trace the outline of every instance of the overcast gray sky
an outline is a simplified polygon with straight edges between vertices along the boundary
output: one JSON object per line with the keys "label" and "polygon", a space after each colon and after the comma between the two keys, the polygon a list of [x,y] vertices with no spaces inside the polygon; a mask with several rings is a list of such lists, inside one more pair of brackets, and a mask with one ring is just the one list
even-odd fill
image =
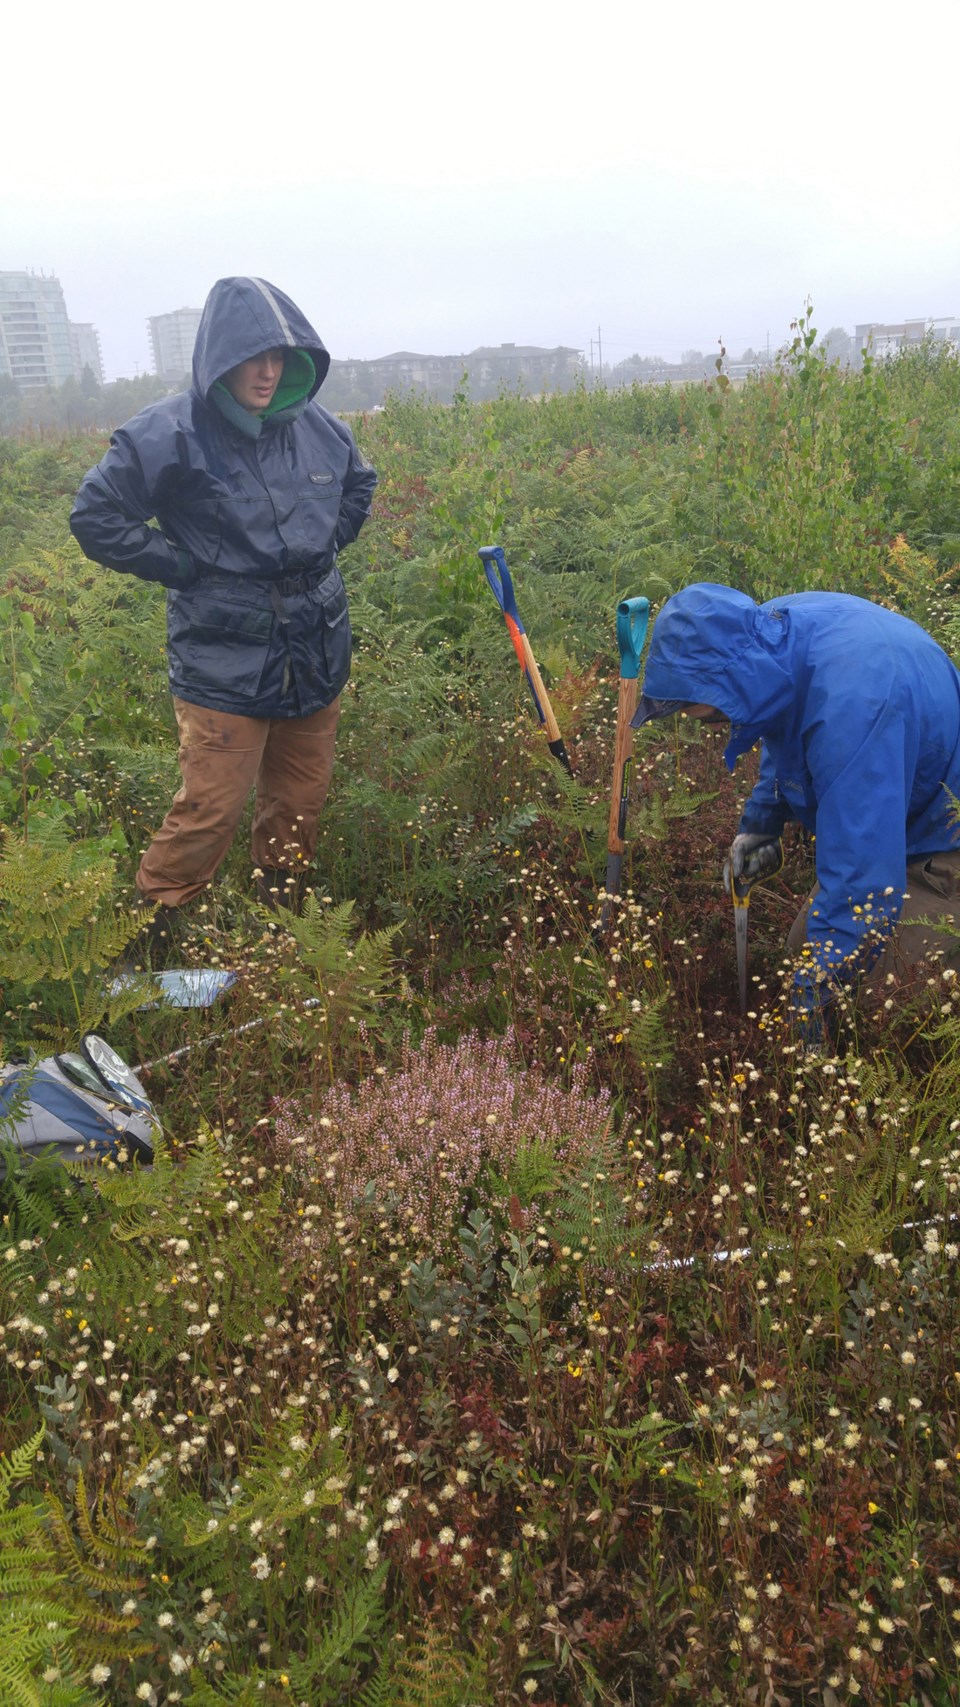
{"label": "overcast gray sky", "polygon": [[637,352],[676,358],[682,349],[781,342],[808,294],[819,326],[960,312],[960,151],[956,97],[960,12],[955,0],[916,0],[911,8],[852,0],[813,0],[793,8],[772,0],[577,3],[555,0],[489,0],[474,8],[440,0],[244,7],[235,0],[167,0],[151,8],[108,0],[92,9],[20,7],[4,21],[3,163],[0,169],[0,269],[40,268],[61,277],[71,318],[98,325],[108,378],[150,369],[145,317],[201,301],[217,276],[252,272],[279,284],[301,304],[336,357],[372,357],[400,348],[452,354],[502,340],[588,348],[600,325],[605,361]]}

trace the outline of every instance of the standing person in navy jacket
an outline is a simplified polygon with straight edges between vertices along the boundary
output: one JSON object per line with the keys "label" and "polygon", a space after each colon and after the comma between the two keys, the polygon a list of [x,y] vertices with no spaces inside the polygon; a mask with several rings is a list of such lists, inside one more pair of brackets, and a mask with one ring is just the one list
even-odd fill
{"label": "standing person in navy jacket", "polygon": [[785,596],[759,606],[745,594],[724,585],[699,582],[669,598],[656,619],[635,725],[680,709],[709,722],[730,722],[727,765],[760,741],[759,780],[746,802],[730,855],[732,874],[741,877],[760,848],[778,841],[786,821],[797,820],[815,835],[817,889],[789,932],[788,947],[801,957],[793,996],[804,1035],[816,1037],[821,1009],[837,988],[867,973],[871,983],[936,951],[960,968],[960,829],[956,820],[960,789],[960,671],[919,625],[873,602],[843,594],[812,592]]}
{"label": "standing person in navy jacket", "polygon": [[207,298],[197,334],[191,390],[149,406],[114,434],[107,455],[84,479],[70,520],[85,555],[109,568],[166,585],[169,675],[178,727],[182,786],[140,864],[136,882],[142,900],[160,904],[159,924],[205,889],[226,855],[251,789],[256,793],[251,850],[261,898],[269,904],[298,902],[306,867],[316,851],[318,821],[330,783],[341,692],[350,674],[351,630],[337,554],[355,540],[369,512],[377,475],[360,457],[349,429],[315,401],[331,358],[311,325],[287,295],[259,278],[218,280]]}

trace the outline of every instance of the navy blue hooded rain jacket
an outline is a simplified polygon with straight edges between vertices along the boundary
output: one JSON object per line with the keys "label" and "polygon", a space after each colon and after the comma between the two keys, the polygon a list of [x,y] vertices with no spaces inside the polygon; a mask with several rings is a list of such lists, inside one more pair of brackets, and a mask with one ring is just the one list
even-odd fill
{"label": "navy blue hooded rain jacket", "polygon": [[864,950],[863,937],[881,918],[896,919],[907,883],[906,863],[959,845],[953,798],[960,796],[960,672],[926,631],[897,613],[850,595],[815,592],[791,595],[758,606],[747,595],[720,584],[693,584],[667,601],[656,620],[643,687],[652,699],[712,704],[732,722],[727,765],[761,739],[760,777],[745,806],[739,829],[778,838],[787,819],[798,820],[816,835],[816,866],[819,892],[809,914],[808,939],[815,965],[822,973]]}
{"label": "navy blue hooded rain jacket", "polygon": [[[166,585],[170,686],[177,698],[217,710],[264,718],[307,716],[339,695],[350,673],[351,640],[346,594],[337,564],[338,551],[356,538],[369,512],[377,475],[361,458],[348,428],[313,400],[329,368],[329,355],[309,322],[285,294],[259,278],[230,278],[217,281],[207,298],[196,339],[191,390],[148,407],[114,434],[106,457],[84,478],[70,524],[85,554],[102,565]],[[244,411],[218,381],[237,364],[273,348],[290,350],[275,398],[261,417]]]}

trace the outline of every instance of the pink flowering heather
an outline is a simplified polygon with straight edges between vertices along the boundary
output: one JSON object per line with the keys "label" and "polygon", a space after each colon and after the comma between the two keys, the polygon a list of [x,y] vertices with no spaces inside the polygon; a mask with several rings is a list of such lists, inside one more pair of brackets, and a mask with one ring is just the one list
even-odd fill
{"label": "pink flowering heather", "polygon": [[467,1194],[488,1164],[503,1177],[521,1147],[540,1144],[559,1160],[579,1165],[595,1156],[611,1125],[610,1096],[587,1091],[585,1067],[576,1065],[569,1090],[555,1086],[538,1071],[519,1066],[513,1033],[485,1042],[470,1032],[454,1045],[442,1044],[430,1029],[417,1050],[406,1045],[398,1072],[368,1079],[355,1092],[335,1085],[310,1107],[291,1099],[278,1115],[277,1137],[282,1146],[297,1138],[300,1157],[308,1145],[316,1147],[316,1170],[341,1211],[358,1204],[372,1185],[377,1205],[392,1204],[413,1235],[445,1236],[460,1223]]}

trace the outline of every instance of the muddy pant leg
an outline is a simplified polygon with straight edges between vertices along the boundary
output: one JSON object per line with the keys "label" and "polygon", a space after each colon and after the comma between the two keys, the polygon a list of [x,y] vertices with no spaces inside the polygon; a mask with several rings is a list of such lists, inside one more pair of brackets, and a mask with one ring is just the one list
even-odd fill
{"label": "muddy pant leg", "polygon": [[142,858],[136,881],[139,892],[148,899],[176,907],[190,901],[205,888],[226,856],[259,768],[270,725],[269,721],[218,712],[174,699],[179,735],[179,757],[182,785],[161,827]]}
{"label": "muddy pant leg", "polygon": [[340,702],[339,696],[332,704],[304,718],[272,720],[256,782],[256,802],[251,841],[254,864],[263,869],[279,869],[304,864],[313,858],[317,843],[319,817],[328,793],[332,773]]}
{"label": "muddy pant leg", "polygon": [[907,890],[897,926],[877,965],[870,970],[866,983],[871,990],[876,990],[889,974],[903,974],[923,959],[938,956],[944,967],[960,968],[960,851],[948,850],[909,865],[907,872]]}
{"label": "muddy pant leg", "polygon": [[[908,866],[908,885],[897,923],[892,932],[880,930],[884,945],[880,956],[870,968],[864,982],[867,989],[876,990],[890,974],[903,974],[924,958],[939,954],[944,965],[960,970],[960,936],[951,933],[960,932],[960,851],[948,850]],[[816,905],[816,889],[795,918],[787,938],[786,947],[791,956],[799,955],[806,940],[810,909]]]}

